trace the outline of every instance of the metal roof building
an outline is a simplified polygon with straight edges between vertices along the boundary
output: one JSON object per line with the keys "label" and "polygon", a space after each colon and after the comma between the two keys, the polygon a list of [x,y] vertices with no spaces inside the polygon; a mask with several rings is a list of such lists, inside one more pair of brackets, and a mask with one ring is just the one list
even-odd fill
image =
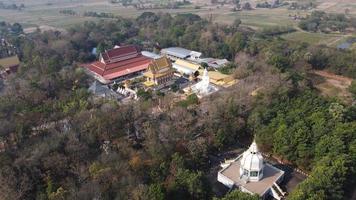
{"label": "metal roof building", "polygon": [[200,66],[200,65],[190,62],[185,60],[177,59],[175,63],[173,63],[173,68],[174,68],[179,72],[183,74],[189,75],[194,73],[199,70]]}
{"label": "metal roof building", "polygon": [[168,48],[162,49],[161,52],[162,55],[166,55],[168,57],[173,60],[180,59],[186,59],[190,57],[195,58],[199,58],[202,54],[202,53],[194,51],[193,51],[179,47],[170,47]]}
{"label": "metal roof building", "polygon": [[163,57],[162,56],[152,52],[147,51],[143,51],[141,52],[143,56],[145,56],[149,58],[156,59]]}

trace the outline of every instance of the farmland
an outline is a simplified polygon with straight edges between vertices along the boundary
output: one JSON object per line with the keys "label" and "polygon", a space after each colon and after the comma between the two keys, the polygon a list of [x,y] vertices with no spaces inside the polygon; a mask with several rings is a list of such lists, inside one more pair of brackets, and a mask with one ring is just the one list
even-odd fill
{"label": "farmland", "polygon": [[[194,0],[192,4],[183,6],[178,9],[150,9],[138,10],[132,6],[125,7],[120,4],[112,4],[105,0],[65,0],[61,1],[57,0],[5,0],[4,3],[25,4],[25,8],[21,10],[0,10],[0,20],[11,22],[18,22],[22,24],[25,30],[29,31],[33,30],[37,27],[53,28],[65,28],[88,21],[98,21],[102,19],[94,17],[86,17],[82,15],[88,11],[101,13],[101,12],[113,14],[115,16],[120,16],[128,18],[138,17],[141,13],[149,11],[154,12],[167,12],[172,14],[183,13],[195,13],[205,18],[209,18],[218,23],[228,24],[232,23],[235,19],[240,19],[243,26],[247,26],[259,30],[267,27],[280,26],[284,26],[297,27],[298,21],[292,19],[290,16],[305,16],[311,12],[310,10],[289,10],[285,7],[270,9],[263,8],[246,11],[233,11],[233,5],[228,4],[220,5],[209,5],[210,1]],[[328,34],[304,32],[300,30],[296,32],[283,35],[282,37],[288,40],[297,41],[302,41],[314,44],[328,44],[335,46],[347,36],[340,34]],[[351,0],[341,0],[337,2],[329,0],[320,0],[316,9],[331,12],[337,12],[344,13],[347,7],[349,15],[356,15],[356,3]],[[75,11],[76,15],[64,15],[59,12],[65,9]],[[250,4],[255,5],[257,1],[253,0]],[[156,0],[161,4],[167,1]]]}
{"label": "farmland", "polygon": [[330,44],[338,41],[343,38],[343,36],[339,34],[333,34],[317,33],[313,33],[298,31],[299,32],[295,32],[283,35],[282,37],[285,39],[298,42],[304,42],[312,44]]}

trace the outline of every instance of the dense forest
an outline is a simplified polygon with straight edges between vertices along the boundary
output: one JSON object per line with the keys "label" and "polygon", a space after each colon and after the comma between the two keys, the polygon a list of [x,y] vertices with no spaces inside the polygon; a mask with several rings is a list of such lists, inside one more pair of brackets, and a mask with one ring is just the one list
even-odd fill
{"label": "dense forest", "polygon": [[355,30],[356,28],[356,18],[352,17],[348,17],[347,15],[343,14],[332,14],[326,13],[322,11],[313,11],[311,14],[306,17],[306,19],[302,19],[299,24],[299,27],[303,29],[303,30],[315,32],[319,31],[327,33],[332,32],[338,31],[340,32],[344,32],[348,29],[351,30]]}
{"label": "dense forest", "polygon": [[311,172],[311,176],[296,189],[290,196],[291,199],[342,199],[344,194],[343,189],[352,187],[356,180],[347,178],[355,174],[356,166],[355,152],[356,146],[356,138],[355,107],[346,108],[338,102],[330,102],[326,101],[309,91],[306,91],[291,97],[282,96],[272,101],[268,107],[259,104],[252,113],[249,119],[252,124],[261,148],[268,152],[273,152],[274,155],[278,155],[306,170]]}
{"label": "dense forest", "polygon": [[[52,31],[42,33],[37,32],[22,38],[12,32],[7,39],[21,50],[20,56],[23,61],[17,74],[9,77],[0,97],[0,144],[2,148],[0,155],[0,199],[179,199],[258,199],[235,190],[224,197],[216,197],[207,175],[211,166],[210,155],[223,151],[233,145],[243,146],[251,141],[254,134],[263,151],[276,155],[309,172],[311,176],[290,195],[289,199],[342,199],[350,190],[354,180],[346,178],[355,176],[356,156],[356,106],[344,105],[336,100],[319,97],[314,89],[307,72],[312,68],[329,70],[355,77],[354,52],[346,50],[342,52],[327,47],[288,42],[276,36],[256,34],[252,30],[240,27],[238,21],[231,25],[218,25],[205,20],[194,14],[182,14],[174,17],[168,14],[144,13],[136,19],[119,18],[111,21],[87,22],[80,26],[69,28],[67,33]],[[123,104],[110,100],[95,100],[86,90],[91,80],[76,63],[97,59],[90,53],[93,47],[98,47],[99,52],[111,48],[116,44],[137,44],[152,51],[169,46],[180,46],[203,52],[207,56],[236,60],[234,75],[242,80],[236,86],[200,100],[193,97],[172,106],[172,94],[161,95],[153,94],[137,102]],[[256,97],[249,94],[257,88],[263,88]],[[165,112],[154,112],[158,105]],[[336,56],[344,56],[342,60]]]}
{"label": "dense forest", "polygon": [[0,8],[2,9],[17,10],[21,10],[25,8],[25,5],[23,4],[17,5],[13,3],[14,4],[7,4],[1,1],[0,2]]}

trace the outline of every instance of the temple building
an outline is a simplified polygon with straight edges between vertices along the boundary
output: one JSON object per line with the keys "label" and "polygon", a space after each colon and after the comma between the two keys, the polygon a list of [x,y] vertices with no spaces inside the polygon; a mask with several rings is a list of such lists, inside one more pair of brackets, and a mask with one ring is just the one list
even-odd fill
{"label": "temple building", "polygon": [[141,52],[143,56],[145,56],[149,58],[156,59],[163,57],[162,56],[153,52],[147,51],[143,51]]}
{"label": "temple building", "polygon": [[140,51],[136,46],[132,45],[126,46],[115,46],[115,48],[101,53],[99,57],[99,61],[94,62],[90,64],[83,65],[93,77],[102,83],[106,84],[119,79],[125,79],[123,78],[136,75],[146,70],[151,60],[151,59],[147,57],[142,55]]}
{"label": "temple building", "polygon": [[184,59],[195,60],[199,59],[202,54],[201,52],[193,51],[179,47],[170,47],[161,50],[161,54],[168,57],[169,58],[174,61],[178,59]]}
{"label": "temple building", "polygon": [[[220,86],[226,88],[231,86],[237,83],[237,79],[236,81],[232,75],[230,75],[222,74],[221,72],[217,71],[208,71],[208,75],[211,83],[216,84],[214,85]],[[203,70],[199,70],[199,74],[198,78],[201,78],[204,73],[204,71]]]}
{"label": "temple building", "polygon": [[189,61],[178,59],[173,63],[173,68],[175,68],[178,72],[182,74],[189,75],[193,74],[198,71],[201,66],[200,65]]}
{"label": "temple building", "polygon": [[92,93],[95,97],[108,98],[118,98],[118,94],[117,94],[106,85],[102,84],[97,81],[94,81],[89,88],[88,91]]}
{"label": "temple building", "polygon": [[174,73],[174,69],[172,68],[172,64],[170,60],[166,57],[162,57],[152,60],[149,65],[147,72],[144,73],[144,77],[145,76],[147,80],[144,84],[149,87],[152,86],[156,86],[163,85],[171,81]]}
{"label": "temple building", "polygon": [[209,58],[203,58],[198,60],[199,63],[205,63],[210,67],[212,67],[216,69],[226,66],[229,62],[227,59],[223,59]]}
{"label": "temple building", "polygon": [[16,72],[20,64],[20,61],[17,55],[14,56],[3,58],[0,59],[0,78],[3,77],[4,77],[9,74],[12,73]]}
{"label": "temple building", "polygon": [[265,162],[261,154],[258,149],[257,145],[254,141],[249,148],[249,149],[235,159],[233,160],[227,161],[221,165],[223,169],[218,172],[217,180],[229,188],[235,188],[239,189],[243,192],[260,195],[259,196],[263,199],[267,198],[267,196],[271,196],[278,200],[282,199],[285,195],[285,194],[278,185],[282,180],[285,172]]}

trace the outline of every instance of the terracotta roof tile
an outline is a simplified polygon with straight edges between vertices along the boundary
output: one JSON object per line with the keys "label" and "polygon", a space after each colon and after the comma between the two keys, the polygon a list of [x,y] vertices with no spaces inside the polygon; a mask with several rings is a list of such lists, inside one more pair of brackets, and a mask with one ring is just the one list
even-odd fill
{"label": "terracotta roof tile", "polygon": [[119,77],[147,69],[148,66],[151,60],[143,55],[139,55],[134,58],[122,61],[106,64],[97,61],[87,65],[82,66],[97,74],[107,80],[111,80]]}
{"label": "terracotta roof tile", "polygon": [[139,52],[136,46],[132,45],[127,45],[129,46],[124,46],[117,48],[116,48],[106,51],[102,53],[102,56],[105,62],[107,62],[113,60],[127,57],[130,58],[130,56],[135,56],[140,53]]}
{"label": "terracotta roof tile", "polygon": [[16,66],[18,66],[20,63],[19,59],[17,55],[16,55],[14,56],[13,56],[5,58],[0,59],[0,66],[5,67],[3,68],[8,68]]}

